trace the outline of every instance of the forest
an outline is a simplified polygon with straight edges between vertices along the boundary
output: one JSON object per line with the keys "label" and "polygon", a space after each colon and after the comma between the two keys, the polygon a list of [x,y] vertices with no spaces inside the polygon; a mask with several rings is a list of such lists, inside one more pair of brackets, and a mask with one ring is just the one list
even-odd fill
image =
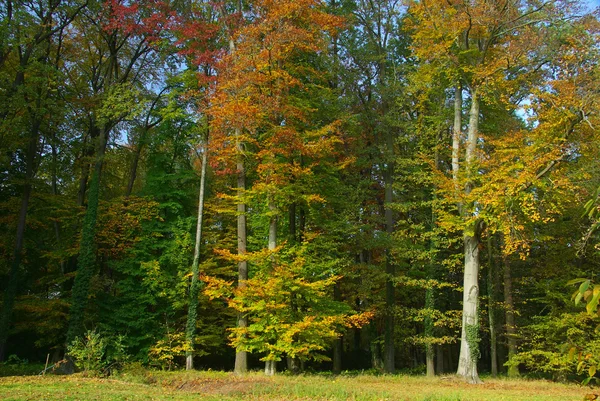
{"label": "forest", "polygon": [[269,376],[278,371],[367,371],[434,375],[453,372],[476,384],[480,373],[590,382],[600,378],[600,199],[600,12],[576,0],[1,0],[0,15],[0,360],[56,361],[94,351],[104,366],[128,361],[159,369],[264,370]]}

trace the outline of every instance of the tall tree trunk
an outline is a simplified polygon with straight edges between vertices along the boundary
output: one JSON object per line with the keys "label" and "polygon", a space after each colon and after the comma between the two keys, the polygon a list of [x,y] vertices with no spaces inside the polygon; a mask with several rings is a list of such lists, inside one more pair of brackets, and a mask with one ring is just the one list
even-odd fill
{"label": "tall tree trunk", "polygon": [[186,330],[186,341],[188,349],[186,351],[186,370],[193,370],[193,353],[195,342],[194,340],[196,329],[199,286],[198,278],[199,274],[199,263],[202,232],[203,213],[204,203],[208,148],[207,143],[205,143],[202,156],[201,176],[200,180],[199,199],[196,233],[194,256],[192,267],[192,275],[190,289],[190,298],[188,308],[188,312]]}
{"label": "tall tree trunk", "polygon": [[[246,214],[247,206],[244,200],[246,188],[246,173],[244,159],[244,146],[238,139],[241,135],[241,130],[238,128],[235,129],[236,144],[238,152],[237,167],[237,195],[238,199],[237,208],[237,238],[238,256],[246,255],[247,245],[247,216]],[[248,357],[246,351],[236,350],[234,369],[235,375],[241,375],[246,373],[248,369]],[[248,278],[248,267],[246,259],[238,261],[238,287],[242,288],[246,286],[246,282]],[[237,327],[242,328],[248,327],[247,316],[238,312],[237,321]],[[236,45],[232,35],[229,39],[229,50],[232,55],[236,50]],[[242,1],[240,0],[236,4],[238,12],[242,12]]]}
{"label": "tall tree trunk", "polygon": [[125,194],[126,197],[129,197],[132,193],[135,182],[137,176],[137,172],[138,166],[142,151],[145,142],[145,138],[148,128],[144,127],[142,133],[140,134],[140,138],[136,148],[130,170],[129,178]]}
{"label": "tall tree trunk", "polygon": [[471,235],[464,233],[464,270],[463,315],[462,322],[461,343],[459,363],[457,374],[465,378],[470,383],[480,383],[477,368],[477,362],[479,358],[479,335],[478,304],[479,288],[478,283],[479,261],[479,241],[476,235]]}
{"label": "tall tree trunk", "polygon": [[98,130],[91,129],[90,134],[88,140],[92,143],[86,144],[84,141],[84,149],[81,158],[83,164],[81,167],[81,175],[79,179],[79,186],[77,198],[77,205],[82,207],[85,203],[85,196],[87,189],[90,171],[91,160],[94,155],[94,143],[97,139]]}
{"label": "tall tree trunk", "polygon": [[490,348],[491,370],[492,377],[496,377],[498,373],[497,342],[497,309],[496,305],[497,301],[496,294],[496,273],[493,259],[492,236],[488,235],[487,247],[488,249],[488,311],[490,335]]}
{"label": "tall tree trunk", "polygon": [[452,140],[452,174],[456,192],[460,191],[459,190],[458,178],[459,170],[460,140],[462,131],[462,87],[460,83],[458,83],[455,88],[454,117]]}
{"label": "tall tree trunk", "polygon": [[[269,201],[268,205],[270,214],[269,230],[268,237],[268,249],[273,252],[277,246],[277,222],[276,207],[274,201],[269,194]],[[265,363],[265,374],[272,377],[276,372],[276,360],[267,360]]]}
{"label": "tall tree trunk", "polygon": [[[395,373],[395,340],[394,336],[395,332],[395,288],[393,280],[395,273],[395,267],[392,261],[391,250],[388,245],[386,252],[386,307],[384,337],[384,370],[388,373]],[[390,205],[393,201],[393,155],[394,139],[392,134],[388,133],[387,140],[388,160],[388,164],[385,175],[385,218],[386,230],[388,237],[388,241],[391,242],[394,229],[394,225],[393,212]]]}
{"label": "tall tree trunk", "polygon": [[[240,152],[237,163],[237,195],[238,199],[237,208],[237,240],[238,256],[246,255],[247,245],[247,226],[246,205],[244,200],[246,188],[246,174],[244,160],[240,147]],[[248,369],[248,359],[247,352],[236,350],[234,373],[239,376],[246,373]],[[248,263],[245,259],[238,262],[238,287],[242,288],[246,286],[246,282],[248,278]],[[237,323],[237,327],[242,328],[247,327],[247,315],[238,312]]]}
{"label": "tall tree trunk", "polygon": [[95,164],[89,185],[88,196],[88,204],[84,218],[81,239],[79,248],[79,252],[77,274],[74,281],[72,292],[72,299],[70,311],[69,324],[66,339],[68,345],[77,337],[82,335],[84,331],[84,320],[85,310],[87,306],[90,282],[94,272],[96,261],[96,248],[95,239],[97,215],[98,210],[100,181],[103,162],[108,136],[109,130],[105,128],[100,130],[99,141],[97,147]]}
{"label": "tall tree trunk", "polygon": [[[469,383],[482,383],[478,376],[477,363],[479,356],[479,327],[478,314],[479,292],[478,276],[480,267],[479,252],[479,221],[471,222],[471,227],[466,228],[463,233],[464,251],[463,307],[460,354],[457,375],[464,377]],[[465,165],[467,180],[465,187],[465,194],[470,194],[472,189],[472,182],[470,178],[474,175],[475,161],[474,163],[478,134],[479,112],[479,100],[477,91],[473,89],[472,94],[468,134],[465,157]],[[465,214],[464,219],[472,221],[472,216]],[[467,209],[464,213],[471,213]]]}
{"label": "tall tree trunk", "polygon": [[35,160],[37,153],[40,122],[37,118],[33,123],[33,125],[26,154],[26,172],[25,181],[21,198],[21,205],[17,225],[16,238],[11,267],[9,274],[8,284],[5,290],[3,299],[2,310],[0,317],[0,362],[4,361],[6,350],[6,342],[9,336],[11,320],[18,287],[19,273],[21,262],[26,225],[26,221],[28,206],[32,190],[32,182],[35,172]]}
{"label": "tall tree trunk", "polygon": [[436,370],[438,374],[442,374],[445,372],[444,359],[444,347],[441,345],[436,345]]}
{"label": "tall tree trunk", "polygon": [[[428,342],[426,345],[426,374],[429,378],[435,376],[435,365],[434,361],[435,355],[435,349],[432,343]],[[435,266],[436,260],[435,256],[436,244],[435,237],[432,235],[430,242],[430,261],[427,273],[428,279],[435,280],[436,272]],[[432,312],[435,306],[435,302],[434,289],[431,287],[427,287],[426,292],[425,307],[429,314]],[[426,315],[424,322],[425,328],[425,335],[429,340],[433,338],[434,334],[434,328],[432,316]],[[435,203],[436,195],[434,189],[432,197],[434,201],[432,204],[431,217],[431,225],[430,230],[433,235],[436,225]],[[439,163],[439,154],[438,150],[439,142],[439,136],[437,137],[435,151],[434,166],[437,170]]]}
{"label": "tall tree trunk", "polygon": [[[517,345],[516,330],[514,309],[514,305],[512,285],[511,266],[508,258],[504,257],[503,259],[504,263],[504,298],[506,310],[506,333],[508,348],[508,358],[509,360],[517,354]],[[519,371],[518,366],[511,366],[508,370],[508,377],[515,377],[519,376]]]}
{"label": "tall tree trunk", "polygon": [[[332,372],[334,374],[340,374],[342,370],[342,360],[343,344],[343,340],[341,336],[334,340],[333,345],[333,356],[332,363],[333,361]],[[340,284],[336,283],[334,287],[334,301],[341,301]]]}

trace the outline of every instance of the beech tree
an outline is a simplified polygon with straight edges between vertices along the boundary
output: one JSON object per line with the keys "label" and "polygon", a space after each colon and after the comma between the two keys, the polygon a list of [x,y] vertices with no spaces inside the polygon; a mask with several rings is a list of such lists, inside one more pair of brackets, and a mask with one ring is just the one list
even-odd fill
{"label": "beech tree", "polygon": [[[432,61],[422,67],[427,70],[437,69],[455,81],[455,111],[452,147],[452,179],[443,193],[454,202],[455,215],[446,217],[446,223],[462,229],[464,246],[463,316],[460,361],[457,373],[473,383],[480,382],[477,371],[479,352],[479,248],[484,231],[502,231],[507,242],[506,253],[516,252],[520,246],[525,246],[516,233],[519,227],[511,213],[499,214],[502,209],[499,205],[492,206],[489,201],[498,202],[505,207],[507,202],[518,202],[522,208],[534,200],[534,195],[526,190],[551,171],[556,163],[556,156],[547,151],[541,151],[537,146],[549,146],[563,136],[554,130],[538,126],[533,129],[512,128],[514,133],[493,139],[481,132],[482,104],[499,106],[515,112],[521,101],[531,93],[519,89],[522,82],[527,82],[526,90],[544,93],[543,85],[548,82],[541,79],[540,68],[547,61],[542,38],[551,35],[552,29],[569,10],[555,2],[535,3],[506,1],[492,5],[483,2],[474,4],[437,2],[412,3],[409,11],[414,19],[414,51],[418,58]],[[498,191],[497,183],[507,184],[508,177],[516,182],[503,191],[505,196],[493,196],[491,190]],[[468,123],[462,123],[464,90],[468,90]],[[581,120],[575,117],[566,125],[566,132],[571,131]],[[513,140],[534,146],[515,147]],[[498,152],[500,145],[504,149],[510,148],[511,152]],[[535,214],[528,214],[529,219],[543,218]],[[464,159],[459,156],[464,145]],[[488,163],[497,163],[491,169]],[[505,175],[500,174],[500,164]],[[510,160],[520,160],[516,164]]]}

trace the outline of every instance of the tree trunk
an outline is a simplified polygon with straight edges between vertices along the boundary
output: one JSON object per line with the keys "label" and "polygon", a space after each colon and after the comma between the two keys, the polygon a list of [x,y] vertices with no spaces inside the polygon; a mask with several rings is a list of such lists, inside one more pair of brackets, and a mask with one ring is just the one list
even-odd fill
{"label": "tree trunk", "polygon": [[444,354],[443,350],[444,350],[442,345],[436,345],[436,370],[438,374],[442,374],[445,372],[444,359]]}
{"label": "tree trunk", "polygon": [[[333,361],[332,372],[334,374],[340,374],[342,370],[342,363],[343,341],[341,336],[335,339],[333,343],[333,356],[332,363]],[[340,284],[336,283],[334,287],[334,300],[339,302],[341,299],[340,288]]]}
{"label": "tree trunk", "polygon": [[276,372],[276,361],[272,360],[269,360],[265,362],[265,375],[269,376],[273,376]]}
{"label": "tree trunk", "polygon": [[479,261],[479,243],[478,238],[474,235],[470,235],[465,232],[464,237],[464,281],[463,304],[463,312],[459,363],[457,374],[463,377],[470,383],[480,383],[477,368],[477,362],[479,358],[479,340],[478,303],[479,288],[478,283]]}
{"label": "tree trunk", "polygon": [[[508,346],[508,358],[509,360],[517,354],[517,345],[516,330],[514,308],[514,304],[512,286],[511,266],[507,258],[504,258],[504,294],[506,310],[506,334]],[[518,366],[511,366],[508,370],[508,377],[515,377],[519,376],[519,371]]]}
{"label": "tree trunk", "polygon": [[[237,194],[238,198],[237,211],[237,241],[238,255],[245,255],[247,248],[247,226],[246,205],[244,199],[246,188],[246,174],[243,156],[240,152],[237,163]],[[239,376],[246,373],[248,369],[248,357],[246,351],[236,351],[234,373]],[[238,287],[242,288],[245,287],[248,276],[248,267],[246,259],[238,261]],[[242,328],[247,327],[247,315],[239,313],[237,319],[237,327]],[[241,150],[240,145],[237,147]]]}
{"label": "tree trunk", "polygon": [[[426,347],[426,373],[427,377],[431,377],[435,376],[435,372],[434,359],[435,355],[434,348],[433,344],[427,342]],[[429,288],[426,291],[426,303],[425,307],[428,312],[434,308],[434,302],[433,289]],[[433,329],[433,321],[431,317],[426,317],[425,322],[425,336],[430,339],[434,336]]]}
{"label": "tree trunk", "polygon": [[196,330],[197,318],[197,313],[199,286],[198,278],[199,274],[199,262],[202,232],[203,212],[204,204],[208,146],[205,142],[202,156],[201,177],[200,182],[198,211],[195,244],[194,257],[192,267],[192,275],[190,289],[190,298],[188,308],[188,312],[186,330],[186,340],[188,348],[186,351],[186,370],[193,370],[193,352],[195,343],[194,339]]}
{"label": "tree trunk", "polygon": [[72,301],[70,311],[69,324],[66,339],[68,345],[77,337],[82,335],[84,330],[84,316],[88,301],[89,287],[94,271],[96,260],[96,247],[95,240],[97,213],[98,209],[100,181],[104,155],[108,137],[108,129],[101,129],[100,140],[97,148],[95,165],[89,185],[88,196],[88,204],[84,218],[81,239],[79,248],[78,267],[72,291]]}
{"label": "tree trunk", "polygon": [[27,150],[26,173],[21,200],[21,204],[17,226],[15,246],[13,253],[13,258],[9,275],[8,284],[4,292],[2,312],[0,316],[0,362],[5,360],[6,342],[9,335],[13,309],[18,287],[19,275],[26,224],[28,205],[31,196],[32,188],[32,180],[35,174],[35,158],[37,154],[40,121],[36,119],[33,124],[30,138]]}
{"label": "tree trunk", "polygon": [[[434,326],[432,316],[428,315],[433,312],[435,305],[435,299],[434,290],[430,285],[426,290],[425,308],[428,314],[427,314],[424,321],[425,336],[430,342],[434,335]],[[435,376],[435,365],[434,361],[435,355],[435,349],[432,343],[428,342],[426,345],[426,373],[427,377],[431,377]],[[435,267],[436,259],[435,255],[436,245],[435,235],[431,236],[430,243],[430,256],[430,261],[427,272],[428,279],[432,280],[436,280],[436,271]],[[434,189],[432,197],[434,201],[432,204],[431,217],[431,225],[430,229],[432,234],[434,233],[436,225],[436,217],[435,206],[436,195]],[[437,169],[439,165],[439,154],[438,150],[439,140],[439,135],[436,142],[435,150],[434,167]]]}
{"label": "tree trunk", "polygon": [[[269,200],[268,204],[270,215],[269,229],[268,238],[268,249],[273,252],[277,246],[277,222],[276,207],[274,201],[269,194]],[[272,377],[276,372],[276,361],[272,360],[267,360],[265,364],[265,374]],[[272,263],[274,264],[274,259],[272,259]]]}
{"label": "tree trunk", "polygon": [[[388,245],[386,252],[386,308],[384,338],[384,370],[388,373],[395,373],[395,290],[393,279],[395,275],[395,267],[391,258],[391,250]],[[385,175],[385,221],[388,240],[391,243],[394,227],[393,213],[391,208],[391,204],[393,200],[393,159],[393,149],[394,143],[392,134],[388,134],[387,142],[388,152],[388,164]]]}
{"label": "tree trunk", "polygon": [[497,301],[496,296],[496,288],[495,283],[496,277],[493,260],[493,252],[492,247],[493,243],[491,235],[488,235],[487,248],[488,246],[488,312],[490,335],[490,347],[491,373],[492,377],[496,377],[498,373],[497,342],[497,318],[496,320],[497,313],[497,309],[496,305]]}
{"label": "tree trunk", "polygon": [[[460,139],[462,132],[462,87],[460,83],[458,83],[455,88],[454,117],[452,140],[452,173],[456,194],[458,194],[459,188],[458,176],[459,170]],[[460,204],[459,206],[459,213],[460,211]]]}
{"label": "tree trunk", "polygon": [[[479,222],[472,222],[470,227],[466,228],[463,233],[464,249],[463,311],[460,353],[457,374],[463,377],[470,383],[482,383],[478,376],[477,363],[480,355],[479,350],[479,329],[478,314],[479,292],[478,277],[480,265],[479,254]],[[478,135],[479,111],[479,100],[477,91],[473,89],[468,136],[466,146],[465,165],[467,180],[465,187],[465,194],[469,195],[472,189],[472,183],[471,178],[474,174],[475,165],[474,161]],[[467,221],[473,219],[470,214],[463,216]]]}
{"label": "tree trunk", "polygon": [[134,154],[134,158],[131,165],[130,171],[129,178],[125,194],[126,197],[129,197],[132,193],[135,182],[137,176],[137,172],[139,161],[144,144],[147,131],[145,127],[140,135],[140,138]]}
{"label": "tree trunk", "polygon": [[[237,238],[238,256],[246,255],[247,245],[247,216],[246,214],[247,206],[244,200],[246,188],[246,173],[243,154],[244,146],[238,139],[241,135],[241,130],[238,128],[235,129],[236,144],[238,152],[237,167],[237,195],[238,199],[237,208]],[[234,369],[235,375],[241,375],[246,373],[248,369],[248,356],[246,351],[236,350]],[[246,259],[238,261],[238,287],[242,288],[246,286],[246,282],[248,278],[248,267]],[[248,326],[247,316],[238,312],[237,321],[237,328],[243,328]],[[235,53],[236,47],[233,37],[229,37],[229,49],[231,54]],[[242,12],[242,3],[241,0],[237,2],[237,11]]]}

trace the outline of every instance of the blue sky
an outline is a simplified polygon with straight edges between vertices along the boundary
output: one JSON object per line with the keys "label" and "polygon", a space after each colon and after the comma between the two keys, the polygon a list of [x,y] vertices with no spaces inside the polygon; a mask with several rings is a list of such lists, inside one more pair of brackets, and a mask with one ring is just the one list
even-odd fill
{"label": "blue sky", "polygon": [[591,6],[589,7],[594,8],[600,6],[600,0],[584,0]]}

